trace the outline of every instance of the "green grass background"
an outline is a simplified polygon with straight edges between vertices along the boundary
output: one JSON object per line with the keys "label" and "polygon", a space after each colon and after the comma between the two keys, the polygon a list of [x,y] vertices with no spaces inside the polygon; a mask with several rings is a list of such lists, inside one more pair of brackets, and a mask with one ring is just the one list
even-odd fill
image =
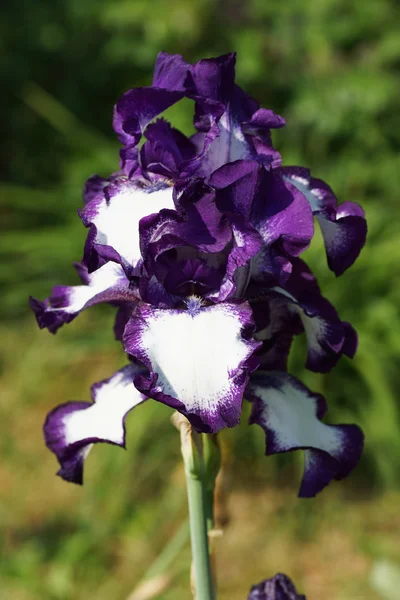
{"label": "green grass background", "polygon": [[[304,372],[304,341],[298,340],[292,356],[292,370],[314,389],[326,394],[331,422],[359,422],[366,434],[366,449],[358,469],[347,481],[333,484],[311,502],[295,499],[301,472],[301,456],[265,459],[263,433],[246,425],[246,410],[240,427],[222,434],[226,462],[222,511],[229,519],[223,537],[216,542],[221,600],[244,600],[250,585],[279,570],[291,573],[310,600],[394,600],[398,597],[374,587],[370,578],[377,561],[400,562],[399,533],[400,434],[398,392],[400,381],[400,247],[399,243],[400,125],[400,8],[396,0],[247,0],[152,0],[78,0],[28,0],[5,6],[0,21],[1,118],[0,211],[0,329],[1,333],[0,432],[0,600],[146,600],[187,600],[190,557],[186,519],[186,498],[177,435],[169,423],[170,409],[154,402],[139,408],[128,418],[128,452],[107,446],[97,447],[86,463],[86,485],[80,490],[55,478],[56,460],[44,447],[41,429],[46,412],[57,403],[89,398],[89,386],[124,364],[123,354],[111,334],[113,310],[102,306],[83,314],[55,336],[38,331],[26,305],[28,293],[43,298],[55,283],[76,284],[72,261],[80,259],[86,233],[76,213],[85,179],[94,172],[106,175],[117,169],[119,145],[111,129],[112,105],[130,87],[149,84],[157,51],[181,52],[189,61],[234,50],[238,52],[237,81],[251,94],[286,118],[288,127],[275,133],[274,141],[287,164],[302,164],[330,183],[341,201],[358,201],[365,207],[369,225],[368,243],[356,264],[338,280],[327,268],[319,234],[306,255],[328,297],[359,332],[360,344],[356,360],[343,360],[333,372],[325,376]],[[192,130],[190,101],[168,111],[173,123],[188,133]],[[132,593],[143,579],[151,581],[147,590]]]}

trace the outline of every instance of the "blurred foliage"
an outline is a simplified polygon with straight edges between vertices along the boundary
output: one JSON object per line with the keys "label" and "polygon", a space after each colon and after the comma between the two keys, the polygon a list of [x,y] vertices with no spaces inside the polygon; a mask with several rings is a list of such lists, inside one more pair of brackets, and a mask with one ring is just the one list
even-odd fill
{"label": "blurred foliage", "polygon": [[[175,474],[179,460],[176,436],[168,422],[169,410],[155,403],[132,416],[128,456],[109,446],[98,449],[88,463],[86,496],[53,478],[54,459],[42,447],[40,427],[45,412],[58,402],[85,398],[90,382],[106,377],[123,362],[122,353],[110,335],[112,312],[103,306],[84,314],[55,337],[36,330],[27,308],[27,294],[43,298],[54,284],[77,282],[70,263],[80,259],[86,233],[76,213],[85,179],[95,171],[105,176],[117,169],[119,146],[111,127],[112,105],[130,87],[149,84],[155,57],[160,50],[182,53],[189,61],[234,50],[238,51],[237,80],[250,94],[285,117],[288,125],[273,136],[286,164],[302,164],[330,183],[341,201],[354,200],[365,206],[369,225],[369,240],[357,263],[338,280],[328,271],[319,233],[307,255],[326,295],[335,303],[342,318],[351,322],[359,332],[360,346],[355,361],[343,360],[333,373],[323,376],[304,372],[304,343],[299,339],[292,356],[293,371],[314,389],[327,395],[330,420],[360,423],[366,434],[366,450],[360,467],[342,487],[354,486],[363,497],[400,484],[400,437],[398,391],[400,384],[400,322],[399,179],[400,114],[397,107],[400,93],[400,6],[396,0],[246,0],[169,0],[115,0],[111,3],[91,0],[26,0],[4,6],[0,23],[0,67],[3,77],[0,182],[1,237],[0,258],[0,315],[2,339],[7,340],[0,352],[1,368],[6,374],[1,385],[2,447],[5,460],[0,473],[8,499],[0,513],[4,518],[5,582],[0,597],[16,599],[120,598],[143,576],[159,552],[178,529],[185,500],[182,480]],[[265,459],[263,433],[247,426],[223,433],[235,474],[230,487],[289,485],[291,497],[295,495],[301,457]],[[372,535],[364,539],[366,562],[387,553],[394,561],[400,559],[388,544]],[[292,530],[292,537],[314,536],[312,504],[296,509],[302,528]],[[169,110],[169,118],[187,133],[191,129],[189,102]],[[187,571],[188,553],[174,569],[173,578]],[[356,598],[351,582],[341,591],[340,599]],[[181,588],[164,598],[187,598],[185,578]],[[323,588],[310,599],[338,597]],[[232,585],[230,599],[244,598],[243,590]],[[366,586],[359,598],[376,598]],[[328,515],[329,501],[315,501]],[[113,572],[114,582],[105,583],[106,573]],[[365,587],[365,565],[358,570]],[[45,490],[37,490],[38,481],[46,482]],[[168,520],[160,507],[160,499],[168,511]],[[66,513],[68,501],[73,504],[70,516]]]}

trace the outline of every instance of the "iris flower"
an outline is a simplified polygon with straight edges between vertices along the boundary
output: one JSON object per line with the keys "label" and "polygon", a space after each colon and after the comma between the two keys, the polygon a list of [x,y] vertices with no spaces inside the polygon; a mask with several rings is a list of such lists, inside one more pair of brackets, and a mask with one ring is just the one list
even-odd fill
{"label": "iris flower", "polygon": [[248,597],[248,600],[307,600],[304,595],[297,594],[296,590],[291,580],[284,574],[279,573],[272,578],[264,581],[257,585],[253,586]]}
{"label": "iris flower", "polygon": [[[119,171],[106,178],[92,176],[85,185],[83,207],[78,213],[88,231],[82,262],[75,264],[83,285],[56,287],[44,302],[30,298],[39,326],[53,332],[93,304],[109,303],[116,307],[115,335],[125,348],[128,364],[108,379],[92,385],[92,402],[68,402],[49,413],[44,428],[46,444],[56,455],[61,466],[59,474],[68,481],[82,483],[84,461],[93,444],[101,442],[125,446],[125,417],[133,408],[151,398],[183,413],[197,432],[212,433],[239,423],[244,398],[252,404],[251,421],[266,431],[266,455],[296,450],[304,451],[304,474],[298,495],[312,497],[334,479],[344,478],[355,466],[362,451],[363,435],[356,425],[327,425],[322,420],[327,409],[325,398],[309,390],[286,370],[293,337],[305,333],[308,348],[306,367],[312,371],[329,372],[343,355],[354,357],[358,337],[350,324],[341,320],[334,307],[322,296],[315,277],[300,256],[312,242],[315,219],[322,230],[329,268],[338,276],[354,262],[366,240],[366,224],[362,208],[353,202],[338,203],[330,187],[301,167],[283,167],[280,155],[271,142],[271,130],[285,126],[285,119],[262,107],[235,83],[235,54],[231,54],[188,64],[181,56],[162,53],[157,58],[152,86],[128,90],[114,107],[114,128],[122,145]],[[193,101],[195,134],[187,137],[158,115],[185,97]]]}

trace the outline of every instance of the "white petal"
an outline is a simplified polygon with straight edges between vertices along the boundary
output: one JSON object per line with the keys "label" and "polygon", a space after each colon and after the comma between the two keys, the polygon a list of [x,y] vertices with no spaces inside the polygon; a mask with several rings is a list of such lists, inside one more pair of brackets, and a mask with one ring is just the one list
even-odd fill
{"label": "white petal", "polygon": [[[126,351],[139,358],[158,378],[146,392],[150,395],[173,406],[188,416],[193,414],[212,430],[237,424],[240,414],[243,388],[247,380],[247,360],[259,345],[259,343],[242,338],[242,331],[251,325],[251,309],[246,303],[238,304],[223,303],[207,307],[197,306],[194,311],[188,310],[170,310],[154,309],[142,306],[131,319],[125,330],[124,342]],[[197,299],[188,299],[195,304]]]}
{"label": "white petal", "polygon": [[342,439],[341,432],[326,425],[317,419],[319,396],[310,392],[303,386],[295,386],[296,380],[287,376],[275,377],[273,372],[269,378],[270,386],[257,384],[257,376],[250,387],[253,394],[264,402],[264,409],[260,418],[268,429],[272,430],[275,435],[274,446],[279,447],[282,452],[298,447],[310,447],[323,450],[331,454],[335,454]]}
{"label": "white petal", "polygon": [[144,401],[146,397],[136,389],[133,383],[135,376],[144,372],[143,368],[136,365],[130,364],[114,374],[111,378],[92,385],[92,393],[93,403],[85,402],[70,402],[56,407],[47,417],[44,427],[44,433],[46,444],[51,451],[56,455],[61,467],[58,473],[63,479],[76,483],[83,483],[83,468],[84,462],[95,442],[104,442],[124,446],[125,440],[124,420],[127,413],[133,408]]}
{"label": "white petal", "polygon": [[138,371],[137,367],[129,365],[116,373],[109,379],[93,386],[93,396],[94,402],[88,409],[72,412],[65,416],[64,421],[66,443],[70,445],[87,438],[94,438],[104,440],[122,445],[124,441],[124,435],[123,420],[126,414],[133,408],[144,401],[145,397],[134,387],[133,380]]}
{"label": "white petal", "polygon": [[118,287],[122,294],[124,289],[128,294],[129,290],[129,282],[122,267],[118,263],[109,262],[104,265],[89,275],[88,276],[89,281],[87,285],[73,286],[66,288],[66,298],[68,298],[68,304],[61,308],[49,308],[48,311],[63,311],[72,314],[78,313],[85,307],[87,303],[93,300],[96,296],[112,289]]}
{"label": "white petal", "polygon": [[163,188],[152,192],[126,185],[108,200],[104,199],[97,207],[97,213],[92,217],[91,221],[97,228],[95,243],[111,246],[121,257],[126,264],[136,266],[141,257],[139,239],[139,221],[144,217],[157,212],[165,208],[174,209],[172,194],[172,187]]}

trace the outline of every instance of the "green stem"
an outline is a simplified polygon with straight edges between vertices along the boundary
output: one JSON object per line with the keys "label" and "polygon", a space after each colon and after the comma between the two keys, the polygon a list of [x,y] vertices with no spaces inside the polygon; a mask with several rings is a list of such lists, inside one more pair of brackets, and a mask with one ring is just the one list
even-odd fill
{"label": "green stem", "polygon": [[214,530],[214,495],[216,479],[221,467],[221,454],[217,437],[215,434],[206,434],[202,436],[203,438],[203,454],[205,469],[205,493],[207,517],[207,523],[208,531]]}
{"label": "green stem", "polygon": [[209,553],[207,522],[208,515],[205,489],[203,477],[196,477],[185,469],[186,474],[189,508],[189,517],[191,537],[192,556],[193,560],[195,589],[196,593],[195,600],[214,600],[214,595]]}
{"label": "green stem", "polygon": [[207,516],[207,529],[210,533],[214,528],[214,513],[213,509],[214,499],[214,490],[207,489],[205,492],[206,518]]}
{"label": "green stem", "polygon": [[188,496],[190,529],[193,567],[195,600],[215,600],[209,550],[208,529],[209,522],[212,517],[210,503],[210,481],[207,469],[209,463],[205,459],[202,435],[193,430],[188,420],[178,413],[173,413],[172,422],[180,432],[181,444],[181,450],[184,461]]}

